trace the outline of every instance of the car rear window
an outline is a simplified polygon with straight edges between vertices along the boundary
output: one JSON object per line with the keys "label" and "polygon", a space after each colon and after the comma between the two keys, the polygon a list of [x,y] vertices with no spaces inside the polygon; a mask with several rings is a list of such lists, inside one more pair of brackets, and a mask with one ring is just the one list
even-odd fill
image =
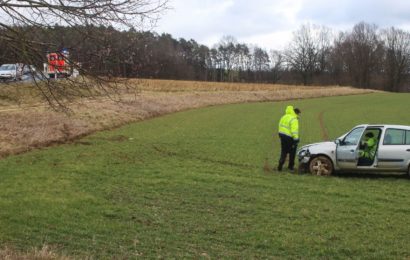
{"label": "car rear window", "polygon": [[[395,129],[387,129],[385,135],[385,137],[383,143],[385,145],[401,145],[405,144],[405,139],[406,135],[405,134],[405,130]],[[410,132],[409,130],[408,132]],[[406,141],[407,143],[407,140]]]}

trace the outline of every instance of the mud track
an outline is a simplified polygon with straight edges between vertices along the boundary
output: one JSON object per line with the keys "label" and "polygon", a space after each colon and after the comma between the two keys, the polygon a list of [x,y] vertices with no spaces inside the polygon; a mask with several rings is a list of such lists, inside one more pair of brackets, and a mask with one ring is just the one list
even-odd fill
{"label": "mud track", "polygon": [[324,112],[326,111],[321,111],[319,114],[318,118],[320,126],[322,139],[323,141],[327,141],[329,140],[329,136],[325,126],[324,119]]}

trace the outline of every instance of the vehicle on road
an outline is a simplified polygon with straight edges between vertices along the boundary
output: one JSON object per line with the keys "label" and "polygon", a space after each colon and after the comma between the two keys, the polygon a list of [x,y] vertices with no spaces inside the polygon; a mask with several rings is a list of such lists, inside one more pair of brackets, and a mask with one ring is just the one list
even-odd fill
{"label": "vehicle on road", "polygon": [[15,80],[13,81],[21,80],[21,78],[23,74],[23,69],[24,65],[19,63],[14,63],[16,64],[4,64],[0,66],[0,80],[5,81],[6,81]]}
{"label": "vehicle on road", "polygon": [[[405,172],[410,175],[410,126],[396,125],[381,125],[359,125],[355,127],[347,133],[332,142],[324,142],[305,145],[298,150],[299,170],[306,171],[316,175],[332,175],[335,171],[360,172]],[[367,144],[365,139],[369,136],[374,136],[375,140],[374,149],[372,155],[364,158],[363,154],[366,154]]]}
{"label": "vehicle on road", "polygon": [[51,52],[47,54],[47,63],[43,63],[44,69],[44,74],[48,76],[50,79],[54,79],[67,78],[71,77],[73,78],[79,76],[79,71],[75,68],[79,66],[79,63],[75,63],[70,59],[70,55],[69,50],[65,48],[61,50],[56,52]]}

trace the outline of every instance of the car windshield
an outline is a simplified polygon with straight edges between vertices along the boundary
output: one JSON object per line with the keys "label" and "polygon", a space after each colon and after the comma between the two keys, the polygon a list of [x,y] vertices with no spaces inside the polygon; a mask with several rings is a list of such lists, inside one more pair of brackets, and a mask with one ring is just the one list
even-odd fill
{"label": "car windshield", "polygon": [[1,66],[0,69],[1,70],[14,70],[16,68],[14,64],[5,64]]}

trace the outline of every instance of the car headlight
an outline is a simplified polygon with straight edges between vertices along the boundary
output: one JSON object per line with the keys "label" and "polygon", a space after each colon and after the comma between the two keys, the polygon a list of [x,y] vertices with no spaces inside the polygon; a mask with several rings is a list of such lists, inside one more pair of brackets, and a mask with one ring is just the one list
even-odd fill
{"label": "car headlight", "polygon": [[298,154],[299,158],[307,157],[310,156],[310,153],[308,148],[304,149],[301,149]]}

